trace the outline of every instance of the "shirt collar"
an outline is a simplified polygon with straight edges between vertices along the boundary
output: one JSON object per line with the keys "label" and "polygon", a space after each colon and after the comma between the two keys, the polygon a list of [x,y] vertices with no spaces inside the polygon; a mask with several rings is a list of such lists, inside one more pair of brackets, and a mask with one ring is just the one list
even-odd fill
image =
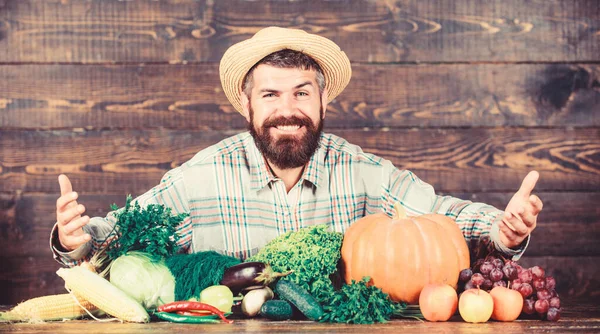
{"label": "shirt collar", "polygon": [[322,133],[321,135],[320,142],[318,147],[307,165],[301,178],[306,181],[310,182],[316,187],[322,186],[324,182],[325,170],[324,166],[326,153],[325,155],[326,150],[325,146],[326,142]]}
{"label": "shirt collar", "polygon": [[264,158],[258,149],[254,140],[252,136],[248,133],[246,144],[246,149],[248,153],[248,160],[250,172],[250,177],[251,189],[257,191],[263,188],[272,181],[276,180],[276,178],[271,171],[266,162]]}
{"label": "shirt collar", "polygon": [[[261,190],[271,182],[276,180],[277,178],[272,172],[256,145],[252,136],[248,133],[248,140],[246,143],[248,154],[250,173],[251,189],[255,191]],[[326,147],[327,141],[322,133],[318,148],[309,161],[300,179],[310,182],[316,187],[325,184],[326,173],[324,166],[326,154]]]}

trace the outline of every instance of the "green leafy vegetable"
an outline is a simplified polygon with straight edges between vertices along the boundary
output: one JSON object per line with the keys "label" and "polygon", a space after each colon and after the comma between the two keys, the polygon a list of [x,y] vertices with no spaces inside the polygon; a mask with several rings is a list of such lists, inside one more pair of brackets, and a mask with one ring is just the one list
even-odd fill
{"label": "green leafy vegetable", "polygon": [[121,256],[112,262],[110,269],[110,282],[125,292],[144,306],[145,309],[154,309],[163,304],[172,302],[174,301],[175,279],[165,264],[164,260],[155,261],[149,254],[133,251]]}
{"label": "green leafy vegetable", "polygon": [[240,259],[220,254],[214,251],[204,251],[192,254],[179,254],[166,258],[166,264],[169,269],[175,278],[176,283],[175,288],[175,296],[176,300],[186,300],[192,297],[199,298],[201,291],[210,286],[219,285],[224,273],[225,269],[234,265],[241,263]]}
{"label": "green leafy vegetable", "polygon": [[177,242],[181,237],[177,232],[177,226],[190,214],[184,213],[176,215],[171,215],[171,209],[159,204],[150,204],[143,210],[137,202],[131,206],[132,199],[128,194],[124,208],[119,210],[116,204],[111,205],[111,209],[115,211],[114,215],[117,221],[112,233],[117,233],[120,238],[113,238],[108,245],[107,256],[113,260],[130,251],[137,250],[150,254],[156,260],[172,255],[177,251]]}
{"label": "green leafy vegetable", "polygon": [[357,324],[371,324],[377,322],[385,322],[389,320],[396,309],[395,305],[389,298],[388,294],[383,293],[379,288],[369,284],[370,278],[365,276],[362,281],[358,282],[353,280],[351,284],[345,285],[339,290],[334,293],[324,306],[325,315],[320,320],[324,322],[350,323]]}
{"label": "green leafy vegetable", "polygon": [[364,277],[361,281],[357,282],[353,280],[351,284],[345,285],[339,290],[333,293],[323,308],[325,313],[319,321],[324,322],[348,323],[357,324],[372,324],[376,322],[385,322],[389,320],[393,317],[408,317],[418,319],[424,319],[417,305],[408,305],[404,303],[397,303],[392,301],[387,294],[370,283],[370,277]]}
{"label": "green leafy vegetable", "polygon": [[269,263],[275,271],[282,272],[293,270],[293,273],[281,279],[292,281],[305,289],[321,303],[327,300],[334,291],[332,283],[328,277],[336,271],[338,262],[341,256],[340,252],[343,235],[337,232],[330,232],[327,225],[317,225],[286,233],[272,240],[254,256],[246,260]]}

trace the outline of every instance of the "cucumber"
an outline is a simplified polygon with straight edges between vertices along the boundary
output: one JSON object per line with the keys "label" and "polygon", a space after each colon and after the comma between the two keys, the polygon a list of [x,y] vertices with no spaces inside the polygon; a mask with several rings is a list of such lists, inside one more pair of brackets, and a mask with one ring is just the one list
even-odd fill
{"label": "cucumber", "polygon": [[323,314],[324,312],[322,307],[314,297],[304,289],[291,281],[285,280],[279,280],[275,287],[275,291],[281,299],[289,301],[292,304],[303,314],[309,319],[315,321],[319,319]]}
{"label": "cucumber", "polygon": [[293,309],[290,303],[284,300],[269,300],[262,304],[260,311],[260,314],[264,317],[271,320],[287,320],[292,318],[293,314]]}

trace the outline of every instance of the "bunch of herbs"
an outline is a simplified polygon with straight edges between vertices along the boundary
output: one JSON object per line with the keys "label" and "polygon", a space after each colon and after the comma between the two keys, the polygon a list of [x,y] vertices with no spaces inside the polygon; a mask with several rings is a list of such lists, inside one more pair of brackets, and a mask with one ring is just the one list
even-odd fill
{"label": "bunch of herbs", "polygon": [[394,304],[389,298],[388,294],[383,293],[379,288],[369,284],[370,278],[365,276],[362,281],[357,282],[353,280],[351,284],[346,284],[339,290],[333,293],[323,308],[325,313],[320,322],[329,322],[359,324],[372,324],[376,322],[385,322],[390,319],[396,308]]}
{"label": "bunch of herbs", "polygon": [[137,201],[132,205],[132,197],[128,194],[124,208],[119,209],[115,203],[111,205],[116,222],[111,235],[117,234],[118,238],[108,238],[107,254],[110,259],[113,260],[126,253],[133,250],[144,252],[150,255],[155,261],[166,257],[175,254],[177,250],[177,242],[181,237],[177,232],[177,226],[190,214],[184,213],[173,215],[171,213],[172,209],[159,204],[149,204],[143,209]]}

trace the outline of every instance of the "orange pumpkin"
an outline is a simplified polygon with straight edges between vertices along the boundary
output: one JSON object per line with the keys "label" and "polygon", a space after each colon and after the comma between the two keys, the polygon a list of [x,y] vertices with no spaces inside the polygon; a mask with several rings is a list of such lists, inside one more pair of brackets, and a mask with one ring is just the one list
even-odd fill
{"label": "orange pumpkin", "polygon": [[365,276],[370,276],[374,285],[380,288],[395,301],[404,301],[410,304],[418,303],[420,292],[427,283],[444,283],[456,288],[460,271],[469,267],[469,253],[466,241],[454,220],[446,216],[437,214],[429,214],[413,217],[407,217],[403,208],[397,203],[394,208],[395,214],[392,219],[383,212],[366,216],[354,223],[345,233],[341,253],[344,269],[345,282],[349,283],[353,280],[359,281]]}

